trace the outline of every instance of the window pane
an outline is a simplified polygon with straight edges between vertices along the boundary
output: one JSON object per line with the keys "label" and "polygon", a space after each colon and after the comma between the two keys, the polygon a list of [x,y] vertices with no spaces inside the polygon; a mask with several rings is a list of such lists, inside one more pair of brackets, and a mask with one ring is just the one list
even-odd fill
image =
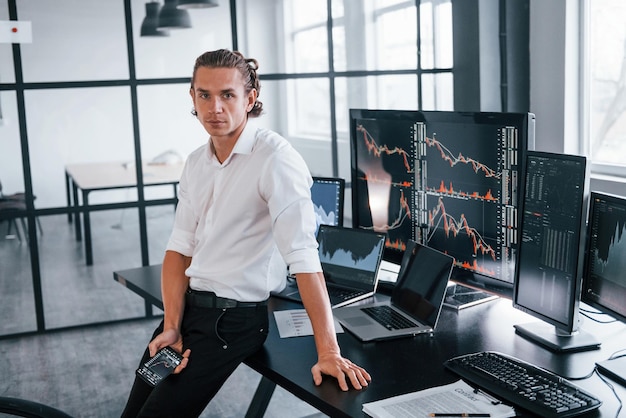
{"label": "window pane", "polygon": [[160,206],[154,206],[146,208],[148,238],[150,264],[154,264],[161,263],[165,254],[165,249],[174,224],[175,206],[162,205]]}
{"label": "window pane", "polygon": [[339,153],[338,158],[340,176],[350,179],[349,118],[349,108],[417,110],[417,78],[413,75],[380,76],[337,78],[335,85],[337,115],[336,113]]}
{"label": "window pane", "polygon": [[317,1],[286,0],[283,2],[285,9],[284,25],[287,36],[285,37],[286,63],[285,70],[290,73],[319,72],[328,71],[328,45],[326,28],[327,16],[326,2]]}
{"label": "window pane", "polygon": [[427,69],[438,68],[451,68],[453,64],[452,44],[452,7],[450,1],[446,0],[439,0],[425,1],[423,0],[420,7],[420,26],[421,46],[420,50],[421,64],[421,68]]}
{"label": "window pane", "polygon": [[237,4],[238,9],[238,35],[239,49],[249,56],[258,59],[260,66],[260,72],[267,74],[271,73],[318,72],[328,71],[327,9],[325,1],[277,0],[273,1],[239,0]]}
{"label": "window pane", "polygon": [[208,135],[197,119],[191,113],[193,103],[189,94],[189,84],[178,84],[138,86],[139,119],[142,155],[145,161],[149,161],[159,156],[165,157],[164,153],[169,152],[173,154],[170,159],[179,156],[183,161],[194,150],[208,141]]}
{"label": "window pane", "polygon": [[17,99],[15,91],[0,91],[0,180],[2,187],[2,193],[7,194],[18,192],[24,192],[24,187],[22,157],[20,141],[20,134],[17,111]]}
{"label": "window pane", "polygon": [[258,97],[263,103],[264,113],[259,119],[251,119],[251,123],[276,131],[289,140],[292,144],[303,156],[311,172],[315,175],[321,175],[328,176],[332,175],[331,142],[329,94],[329,87],[328,80],[324,78],[312,79],[269,81],[262,81],[262,94]]}
{"label": "window pane", "polygon": [[334,5],[340,1],[333,1],[333,32],[334,66],[336,71],[357,70],[378,70],[391,69],[395,70],[413,68],[417,67],[417,14],[413,1],[384,1],[365,2],[343,1],[339,7]]}
{"label": "window pane", "polygon": [[[35,299],[34,295],[29,246],[25,238],[26,231],[20,219],[16,219],[9,230],[8,221],[0,221],[0,280],[0,291],[2,295],[2,303],[0,303],[0,313],[2,320],[0,324],[0,335],[7,335],[36,330]],[[17,233],[21,235],[21,241],[18,237]]]}
{"label": "window pane", "polygon": [[321,139],[330,139],[330,114],[329,81],[323,77],[317,79],[306,79],[290,80],[287,82],[288,96],[288,100],[290,112],[287,118],[289,122],[288,133],[289,136],[305,137],[311,137]]}
{"label": "window pane", "polygon": [[416,14],[415,7],[410,6],[374,15],[374,25],[376,36],[375,40],[377,50],[376,69],[396,69],[417,68],[417,47],[416,43],[417,35]]}
{"label": "window pane", "polygon": [[[192,28],[173,29],[167,30],[168,36],[141,36],[141,26],[147,15],[149,5],[147,0],[132,0],[133,38],[135,50],[136,69],[137,79],[156,78],[191,77],[195,59],[205,51],[223,48],[232,49],[232,41],[230,21],[230,9],[226,1],[220,2],[220,7],[191,9],[186,12],[191,22]],[[163,1],[158,1],[159,5],[163,6]]]}
{"label": "window pane", "polygon": [[454,110],[453,85],[453,75],[450,73],[441,73],[439,74],[424,74],[422,77],[422,108],[425,110],[433,110],[450,111]]}
{"label": "window pane", "polygon": [[[18,218],[8,217],[0,202],[0,293],[2,300],[0,304],[0,335],[5,335],[36,330],[36,319],[34,301],[34,296],[29,245],[27,241],[28,227],[28,222],[26,218]],[[0,118],[0,181],[2,185],[2,194],[7,195],[24,192],[22,156],[20,141],[19,124],[17,118],[16,94],[12,91],[0,91],[0,102],[2,106],[2,118]]]}
{"label": "window pane", "polygon": [[112,279],[112,271],[141,266],[138,214],[136,207],[117,210],[108,210],[91,212],[91,223],[94,264],[90,266],[84,266],[84,254],[82,243],[75,240],[72,226],[68,223],[66,215],[42,216],[42,226],[45,232],[39,237],[40,247],[39,253],[44,312],[47,329],[102,322],[143,316],[145,312],[143,300]]}
{"label": "window pane", "polygon": [[33,43],[21,45],[24,82],[76,81],[112,79],[123,79],[129,76],[127,53],[124,11],[124,4],[120,1],[85,0],[81,1],[69,0],[46,1],[30,0],[21,0],[17,2],[18,19],[32,22]]}
{"label": "window pane", "polygon": [[318,27],[294,32],[293,37],[291,60],[288,61],[289,66],[286,68],[287,72],[303,73],[312,72],[323,72],[328,71],[327,31],[325,27]]}
{"label": "window pane", "polygon": [[286,97],[287,87],[286,88],[287,80],[281,80],[275,81],[273,80],[261,80],[261,91],[257,99],[263,103],[263,112],[261,116],[257,118],[249,119],[249,121],[260,127],[270,129],[279,133],[284,136],[287,136],[287,112],[288,105]]}
{"label": "window pane", "polygon": [[590,96],[590,152],[594,163],[601,163],[624,166],[626,165],[626,95],[626,33],[626,3],[619,0],[595,0],[588,3],[590,8],[590,40],[589,44],[591,77]]}
{"label": "window pane", "polygon": [[[134,161],[134,146],[132,122],[132,114],[130,106],[130,90],[126,87],[86,88],[39,90],[26,90],[25,97],[30,158],[36,207],[41,208],[66,206],[65,169],[66,164],[106,162],[127,163]],[[114,190],[94,193],[90,197],[90,203],[108,203],[135,198],[136,194],[128,195],[129,191]]]}
{"label": "window pane", "polygon": [[237,0],[237,21],[239,50],[247,56],[257,59],[259,63],[259,72],[263,74],[284,72],[285,65],[284,60],[285,53],[284,48],[285,30],[280,17],[282,8],[281,1]]}
{"label": "window pane", "polygon": [[[0,83],[14,83],[15,79],[13,63],[12,44],[6,43],[0,43]],[[0,0],[0,20],[9,20],[8,9],[8,0]]]}
{"label": "window pane", "polygon": [[330,140],[330,114],[329,81],[325,78],[308,78],[304,79],[294,79],[275,81],[261,81],[261,94],[258,99],[263,103],[264,114],[258,119],[253,122],[278,132],[285,137],[294,138],[310,138],[326,140]]}

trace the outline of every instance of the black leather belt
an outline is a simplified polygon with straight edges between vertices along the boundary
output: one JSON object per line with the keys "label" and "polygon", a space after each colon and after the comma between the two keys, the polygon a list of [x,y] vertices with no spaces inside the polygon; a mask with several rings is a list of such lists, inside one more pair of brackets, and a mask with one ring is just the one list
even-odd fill
{"label": "black leather belt", "polygon": [[219,309],[232,308],[254,308],[267,305],[267,300],[260,302],[241,302],[233,299],[218,297],[214,292],[199,291],[188,289],[185,296],[187,305],[190,306],[204,308],[215,308]]}

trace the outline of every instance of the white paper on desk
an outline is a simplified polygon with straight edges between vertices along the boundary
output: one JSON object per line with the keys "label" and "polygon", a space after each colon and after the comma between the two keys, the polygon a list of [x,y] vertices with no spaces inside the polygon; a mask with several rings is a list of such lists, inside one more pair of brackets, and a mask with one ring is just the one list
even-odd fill
{"label": "white paper on desk", "polygon": [[475,393],[473,388],[463,381],[460,380],[454,383],[394,397],[374,402],[363,404],[363,412],[375,418],[390,418],[407,417],[426,418],[432,413],[487,413],[492,418],[498,418],[515,417],[515,412],[512,407],[504,404],[493,405],[490,399],[479,393]]}
{"label": "white paper on desk", "polygon": [[[313,335],[313,332],[310,320],[305,309],[296,309],[292,310],[273,311],[279,332],[281,338],[285,338],[301,336]],[[336,319],[334,325],[337,332],[342,333],[343,329]]]}

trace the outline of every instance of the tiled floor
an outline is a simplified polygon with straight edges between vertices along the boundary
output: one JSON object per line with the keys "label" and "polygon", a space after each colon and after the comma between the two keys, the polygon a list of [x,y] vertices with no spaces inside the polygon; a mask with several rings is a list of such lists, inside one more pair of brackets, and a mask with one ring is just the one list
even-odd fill
{"label": "tiled floor", "polygon": [[[82,243],[76,241],[73,234],[73,225],[68,223],[66,216],[59,215],[40,217],[44,234],[38,236],[44,312],[46,329],[60,329],[40,335],[0,338],[0,397],[15,397],[47,404],[79,418],[96,417],[108,418],[119,416],[124,406],[138,360],[159,318],[144,319],[144,301],[113,280],[112,271],[141,266],[141,259],[137,245],[138,225],[132,209],[92,213],[92,227],[94,239],[94,266],[85,266]],[[5,235],[7,224],[1,223],[0,229],[0,336],[36,330],[33,287],[29,249],[27,245]],[[201,417],[243,417],[261,376],[243,364],[235,372],[205,411]],[[148,210],[148,229],[151,264],[159,264],[171,224],[171,207],[158,207]],[[316,410],[284,390],[276,388],[265,417],[291,417],[320,416]],[[136,318],[119,322],[122,318]],[[99,322],[105,324],[84,326]]]}

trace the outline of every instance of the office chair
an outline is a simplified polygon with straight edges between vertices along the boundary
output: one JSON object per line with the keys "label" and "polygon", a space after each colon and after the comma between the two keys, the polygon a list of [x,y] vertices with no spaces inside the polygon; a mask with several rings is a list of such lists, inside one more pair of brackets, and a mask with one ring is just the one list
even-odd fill
{"label": "office chair", "polygon": [[3,192],[2,182],[0,180],[0,200],[12,200],[25,201],[25,193],[21,192],[17,193],[14,193],[10,195],[5,195]]}
{"label": "office chair", "polygon": [[39,418],[73,418],[64,412],[52,407],[36,402],[21,399],[6,397],[0,397],[0,412],[22,417]]}
{"label": "office chair", "polygon": [[[1,180],[0,183],[0,223],[4,220],[8,220],[8,226],[7,235],[10,235],[12,227],[14,227],[16,231],[16,235],[21,243],[22,239],[18,226],[15,220],[19,218],[21,222],[24,234],[27,235],[26,223],[24,219],[26,215],[25,213],[27,208],[26,203],[26,198],[25,193],[21,192],[15,193],[8,195],[4,195]],[[40,234],[43,234],[43,230],[39,218],[36,218],[37,224]]]}
{"label": "office chair", "polygon": [[27,207],[25,203],[18,201],[4,200],[0,200],[0,224],[3,220],[8,222],[7,231],[6,235],[11,235],[11,230],[15,227],[15,234],[21,243],[22,241],[22,236],[18,226],[16,220],[20,219],[22,225],[22,229],[25,235],[26,234],[27,228],[25,220]]}

